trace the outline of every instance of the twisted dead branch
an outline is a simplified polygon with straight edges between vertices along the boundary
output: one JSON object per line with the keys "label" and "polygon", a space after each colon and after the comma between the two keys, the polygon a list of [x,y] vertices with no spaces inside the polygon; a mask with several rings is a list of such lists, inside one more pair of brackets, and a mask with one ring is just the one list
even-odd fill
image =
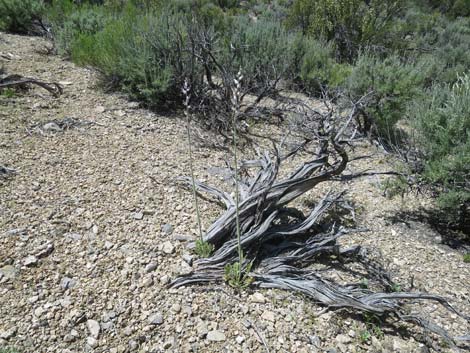
{"label": "twisted dead branch", "polygon": [[0,90],[7,88],[14,87],[18,87],[23,89],[29,85],[32,84],[39,86],[43,88],[49,92],[55,97],[59,97],[63,92],[62,86],[60,84],[53,82],[50,83],[41,81],[34,78],[30,78],[21,76],[21,75],[14,74],[12,75],[8,75],[0,78]]}
{"label": "twisted dead branch", "polygon": [[[301,293],[330,309],[343,308],[404,321],[412,323],[447,340],[453,346],[459,341],[453,338],[446,330],[419,316],[409,313],[408,306],[418,301],[433,301],[470,322],[470,318],[454,309],[445,298],[432,294],[416,292],[393,292],[397,289],[390,275],[381,264],[369,257],[367,250],[358,245],[347,248],[340,247],[338,240],[345,235],[361,230],[349,229],[330,221],[328,217],[338,205],[343,203],[342,193],[328,192],[321,197],[307,216],[290,205],[293,201],[323,183],[340,180],[349,160],[347,149],[348,143],[356,134],[352,125],[355,115],[353,110],[346,118],[329,109],[322,113],[309,108],[297,113],[300,119],[297,123],[304,140],[302,148],[312,144],[316,146],[314,157],[301,165],[286,178],[279,180],[279,171],[282,161],[298,152],[300,148],[282,157],[276,147],[273,160],[269,153],[260,154],[258,159],[243,162],[238,175],[245,175],[239,182],[239,205],[238,212],[241,231],[240,241],[244,256],[243,270],[251,269],[249,274],[254,280],[251,286],[263,288],[275,288]],[[199,283],[220,282],[224,280],[224,267],[237,261],[237,240],[235,234],[236,210],[234,199],[229,193],[199,182],[195,184],[200,194],[207,194],[226,210],[209,228],[203,238],[216,248],[210,257],[197,260],[193,273],[176,278],[170,285],[176,287]],[[334,269],[335,261],[358,264],[381,290],[373,291],[356,284],[343,285],[326,278],[312,267],[324,260]],[[187,185],[190,179],[180,178],[181,182]],[[257,169],[256,173],[249,173],[253,169]]]}

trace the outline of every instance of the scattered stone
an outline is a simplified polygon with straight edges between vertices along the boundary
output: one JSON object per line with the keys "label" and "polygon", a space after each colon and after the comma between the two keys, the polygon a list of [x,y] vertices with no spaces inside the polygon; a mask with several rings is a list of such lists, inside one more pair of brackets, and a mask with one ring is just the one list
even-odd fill
{"label": "scattered stone", "polygon": [[39,299],[39,296],[33,296],[29,298],[28,297],[28,301],[31,305],[32,304],[36,303]]}
{"label": "scattered stone", "polygon": [[371,341],[371,345],[374,349],[375,352],[382,352],[383,350],[383,346],[381,342],[374,336],[372,336]]}
{"label": "scattered stone", "polygon": [[111,330],[114,326],[114,323],[111,321],[103,323],[102,323],[101,327],[103,331],[107,331]]}
{"label": "scattered stone", "polygon": [[72,288],[76,285],[76,281],[74,279],[67,277],[63,277],[60,283],[60,287],[64,290],[66,290]]}
{"label": "scattered stone", "polygon": [[35,309],[34,312],[33,311],[35,317],[39,318],[43,315],[45,311],[42,307],[39,307]]}
{"label": "scattered stone", "polygon": [[149,273],[154,271],[157,267],[157,264],[155,263],[150,263],[145,266],[145,272]]}
{"label": "scattered stone", "polygon": [[116,312],[112,311],[108,311],[103,314],[102,319],[103,322],[108,322],[112,320],[117,317],[117,316]]}
{"label": "scattered stone", "polygon": [[164,350],[165,349],[168,349],[172,347],[173,345],[173,340],[169,339],[171,340],[166,341],[163,345]]}
{"label": "scattered stone", "polygon": [[119,116],[117,117],[122,117],[126,115],[126,113],[122,110],[116,110],[115,113],[115,115]]}
{"label": "scattered stone", "polygon": [[173,231],[173,227],[172,225],[167,223],[168,224],[163,225],[162,228],[163,233],[165,233],[165,235],[171,235]]}
{"label": "scattered stone", "polygon": [[203,338],[207,335],[209,331],[208,332],[208,327],[206,323],[204,321],[200,321],[197,325],[196,327],[196,331],[199,337]]}
{"label": "scattered stone", "polygon": [[37,250],[36,257],[40,259],[48,256],[53,252],[54,248],[54,243],[47,243],[43,245]]}
{"label": "scattered stone", "polygon": [[0,333],[0,339],[8,340],[9,339],[15,335],[17,331],[17,327],[14,326],[6,330],[1,330]]}
{"label": "scattered stone", "polygon": [[172,254],[173,253],[175,249],[171,242],[169,241],[165,241],[167,242],[164,242],[162,249],[164,253],[168,254]]}
{"label": "scattered stone", "polygon": [[194,240],[194,237],[189,235],[185,235],[177,234],[178,235],[174,235],[173,238],[174,239],[181,242],[186,242]]}
{"label": "scattered stone", "polygon": [[127,104],[127,108],[133,109],[138,108],[140,104],[137,102],[130,102],[128,103]]}
{"label": "scattered stone", "polygon": [[309,335],[309,340],[312,345],[316,348],[320,348],[321,346],[321,342],[320,338],[316,335],[311,335],[310,337]]}
{"label": "scattered stone", "polygon": [[224,333],[220,331],[216,330],[214,330],[207,333],[207,340],[216,342],[225,341],[226,337]]}
{"label": "scattered stone", "polygon": [[185,262],[190,266],[192,266],[193,260],[194,257],[192,255],[188,254],[183,254],[183,256],[182,257]]}
{"label": "scattered stone", "polygon": [[72,342],[77,338],[73,336],[74,335],[68,334],[64,336],[64,341],[68,343]]}
{"label": "scattered stone", "polygon": [[6,237],[7,236],[11,236],[22,235],[26,234],[26,229],[22,228],[18,228],[16,229],[12,229],[5,232]]}
{"label": "scattered stone", "polygon": [[96,113],[104,113],[105,111],[106,110],[104,106],[103,106],[100,105],[96,107],[95,110]]}
{"label": "scattered stone", "polygon": [[32,255],[29,255],[31,256],[27,256],[23,261],[23,264],[27,267],[32,267],[37,265],[38,263],[38,258],[36,256]]}
{"label": "scattered stone", "polygon": [[173,304],[171,307],[171,311],[175,313],[179,313],[181,310],[181,305],[177,304]]}
{"label": "scattered stone", "polygon": [[181,261],[180,265],[177,269],[177,272],[181,275],[186,275],[190,274],[193,270],[191,266],[186,262],[184,260],[182,261]]}
{"label": "scattered stone", "polygon": [[139,345],[137,341],[133,340],[130,340],[128,343],[129,349],[130,351],[134,351],[137,350]]}
{"label": "scattered stone", "polygon": [[156,313],[149,316],[148,321],[149,324],[154,325],[160,325],[162,324],[164,320],[163,319],[163,315],[160,313]]}
{"label": "scattered stone", "polygon": [[87,337],[87,340],[86,341],[88,346],[92,348],[96,348],[98,345],[98,340],[96,338],[92,337]]}
{"label": "scattered stone", "polygon": [[91,320],[87,320],[87,327],[92,337],[97,338],[98,338],[100,331],[100,327],[99,323],[95,320],[89,319]]}
{"label": "scattered stone", "polygon": [[4,277],[11,280],[15,279],[17,277],[19,272],[14,266],[10,265],[3,266],[5,267],[0,268],[0,274]]}
{"label": "scattered stone", "polygon": [[134,219],[138,220],[142,220],[144,216],[143,212],[138,212],[136,213],[135,213],[133,217],[134,217]]}
{"label": "scattered stone", "polygon": [[142,287],[149,287],[153,285],[153,279],[152,277],[149,277],[145,278],[142,282]]}
{"label": "scattered stone", "polygon": [[348,336],[343,334],[339,334],[341,335],[336,336],[335,340],[337,343],[346,344],[350,343],[351,341],[351,337]]}
{"label": "scattered stone", "polygon": [[245,337],[240,335],[236,337],[235,340],[237,343],[241,345],[245,340]]}
{"label": "scattered stone", "polygon": [[81,240],[82,236],[81,234],[77,233],[66,233],[64,236],[68,239],[70,239],[72,241],[77,241]]}
{"label": "scattered stone", "polygon": [[253,303],[259,303],[263,304],[267,301],[266,300],[264,296],[264,295],[258,292],[257,292],[250,296],[250,301]]}
{"label": "scattered stone", "polygon": [[261,317],[263,319],[270,322],[275,322],[275,314],[271,311],[264,311]]}
{"label": "scattered stone", "polygon": [[160,283],[163,285],[165,285],[169,283],[170,283],[171,280],[169,276],[167,275],[163,275],[160,279]]}

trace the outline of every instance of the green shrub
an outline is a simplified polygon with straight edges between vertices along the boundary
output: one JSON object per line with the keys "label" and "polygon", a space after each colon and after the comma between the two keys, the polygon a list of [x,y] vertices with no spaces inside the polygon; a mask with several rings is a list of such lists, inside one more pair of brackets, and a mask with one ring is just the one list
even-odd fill
{"label": "green shrub", "polygon": [[224,66],[230,69],[234,75],[242,68],[244,79],[243,84],[256,93],[264,89],[264,87],[278,78],[290,81],[299,73],[296,67],[300,61],[302,38],[285,30],[279,22],[263,19],[252,21],[246,17],[237,17],[233,22],[229,32],[222,37],[220,51],[222,55],[220,59]]}
{"label": "green shrub", "polygon": [[426,95],[415,103],[411,110],[411,118],[418,135],[418,144],[424,151],[425,170],[423,176],[427,181],[441,186],[441,193],[439,199],[439,205],[446,210],[450,218],[457,222],[469,224],[470,186],[470,78],[467,74],[459,78],[458,82],[453,85],[444,85],[436,86]]}
{"label": "green shrub", "polygon": [[189,48],[188,34],[184,16],[162,12],[154,14],[144,15],[139,14],[135,8],[129,8],[125,14],[114,20],[109,21],[102,30],[94,34],[82,34],[72,48],[72,57],[78,64],[95,66],[102,74],[106,81],[128,93],[134,98],[143,101],[149,106],[157,108],[167,108],[181,103],[181,88],[185,79],[190,79],[192,89],[197,89],[202,79],[200,75],[204,72],[198,65]]}
{"label": "green shrub", "polygon": [[435,67],[432,77],[432,82],[441,83],[454,83],[459,75],[470,70],[470,56],[467,54],[470,50],[470,18],[461,18],[454,20],[450,19],[438,12],[427,12],[422,9],[412,7],[407,12],[403,18],[395,21],[394,29],[395,33],[391,37],[404,38],[400,41],[396,41],[392,46],[394,50],[400,50],[402,56],[410,60],[416,60],[420,61],[424,58]]}
{"label": "green shrub", "polygon": [[0,30],[22,34],[27,34],[32,32],[34,26],[34,22],[40,21],[44,12],[45,8],[44,4],[42,0],[0,0]]}
{"label": "green shrub", "polygon": [[394,15],[399,14],[401,1],[397,0],[373,0],[369,1],[361,0],[295,0],[290,8],[287,22],[288,26],[300,28],[303,33],[307,33],[319,38],[334,42],[337,58],[343,61],[352,61],[360,49],[378,44],[382,44],[387,41],[390,34],[390,29]]}
{"label": "green shrub", "polygon": [[351,67],[346,64],[338,64],[334,58],[334,51],[331,45],[325,44],[315,40],[306,38],[304,41],[304,53],[302,59],[300,70],[300,78],[303,86],[311,93],[319,93],[324,86],[332,89],[336,88],[345,82],[351,71]]}
{"label": "green shrub", "polygon": [[73,47],[80,36],[92,34],[96,33],[104,27],[110,16],[103,7],[94,5],[87,5],[75,6],[71,0],[60,0],[54,2],[49,14],[49,20],[52,24],[54,41],[59,54],[65,56],[70,56]]}
{"label": "green shrub", "polygon": [[435,47],[434,54],[438,60],[445,64],[445,68],[438,77],[441,82],[446,83],[454,83],[460,75],[470,70],[470,18],[461,18],[448,23],[445,27],[439,34]]}
{"label": "green shrub", "polygon": [[421,93],[422,85],[426,78],[425,71],[422,66],[418,66],[402,62],[398,56],[391,56],[383,60],[369,55],[361,55],[358,59],[345,85],[348,97],[352,101],[356,101],[367,94],[364,110],[365,117],[364,128],[368,133],[372,128],[374,133],[390,142],[395,142],[397,137],[394,130],[396,123],[404,117],[408,104]]}
{"label": "green shrub", "polygon": [[470,16],[470,0],[428,0],[429,4],[433,7],[437,9],[454,17],[466,16]]}

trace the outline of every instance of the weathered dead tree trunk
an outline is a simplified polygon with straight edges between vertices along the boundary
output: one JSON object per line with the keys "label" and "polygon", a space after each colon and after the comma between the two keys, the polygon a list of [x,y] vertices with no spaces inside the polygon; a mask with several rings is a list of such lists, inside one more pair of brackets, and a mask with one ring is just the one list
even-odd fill
{"label": "weathered dead tree trunk", "polygon": [[[423,300],[436,301],[449,310],[469,321],[467,317],[457,311],[442,297],[426,293],[410,292],[394,292],[394,284],[390,276],[378,262],[369,259],[367,250],[358,246],[342,249],[338,242],[338,238],[355,231],[336,224],[328,224],[322,220],[342,201],[342,195],[329,192],[322,197],[308,215],[288,206],[291,202],[322,183],[334,180],[344,171],[349,160],[345,142],[341,140],[354,114],[341,118],[344,124],[331,120],[339,118],[330,112],[323,116],[317,112],[312,116],[313,124],[309,125],[314,133],[307,140],[318,144],[315,158],[301,165],[285,179],[278,180],[279,169],[282,159],[276,149],[274,161],[267,152],[258,159],[243,162],[238,175],[249,175],[248,169],[258,168],[252,178],[248,176],[239,181],[239,205],[238,210],[241,232],[241,247],[245,255],[243,269],[251,268],[249,275],[254,279],[252,286],[264,288],[277,288],[302,293],[328,308],[347,308],[382,316],[390,316],[413,323],[448,340],[452,345],[456,342],[445,330],[418,316],[407,314],[406,306],[410,301]],[[193,273],[175,279],[170,286],[177,287],[197,283],[224,281],[224,266],[238,262],[236,231],[236,204],[231,194],[197,182],[198,192],[210,195],[226,210],[208,229],[204,239],[216,248],[210,257],[197,260]],[[321,273],[314,271],[310,266],[324,258],[331,259],[336,258],[343,262],[355,262],[360,263],[371,279],[381,287],[383,291],[375,292],[357,285],[342,285],[322,277]],[[184,185],[189,186],[192,181],[188,178],[180,178]],[[333,126],[341,125],[341,129],[334,130]]]}

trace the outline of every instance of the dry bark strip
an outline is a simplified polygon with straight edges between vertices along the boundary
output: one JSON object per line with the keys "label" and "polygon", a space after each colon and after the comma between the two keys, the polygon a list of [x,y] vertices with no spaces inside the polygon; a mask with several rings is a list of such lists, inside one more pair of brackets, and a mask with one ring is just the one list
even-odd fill
{"label": "dry bark strip", "polygon": [[[246,257],[243,269],[252,264],[250,275],[254,280],[253,285],[262,288],[275,288],[301,293],[328,308],[345,308],[410,322],[445,339],[455,347],[457,341],[462,342],[462,338],[454,339],[446,330],[419,316],[408,314],[407,307],[410,302],[423,301],[435,301],[470,323],[470,318],[454,309],[445,298],[437,295],[415,292],[394,292],[394,284],[390,276],[379,263],[369,258],[367,250],[358,246],[342,249],[338,242],[338,238],[357,230],[349,230],[337,225],[325,224],[322,220],[341,200],[341,194],[328,193],[320,199],[309,215],[304,216],[301,211],[287,207],[295,199],[324,182],[337,179],[345,169],[349,159],[343,146],[335,137],[322,140],[316,158],[303,164],[286,179],[277,181],[281,158],[278,153],[274,162],[267,152],[258,159],[242,163],[241,169],[258,168],[258,172],[253,176],[239,181],[240,198],[239,211],[240,226],[242,231],[241,246]],[[232,195],[199,182],[195,184],[199,192],[210,195],[226,210],[210,227],[203,238],[216,248],[211,257],[197,260],[193,273],[175,279],[170,285],[176,287],[197,283],[218,282],[223,281],[225,266],[238,260],[235,226],[235,203]],[[324,258],[359,263],[373,280],[382,288],[383,292],[374,292],[359,285],[342,285],[326,279],[311,269],[311,265]],[[188,187],[191,179],[181,178]]]}

